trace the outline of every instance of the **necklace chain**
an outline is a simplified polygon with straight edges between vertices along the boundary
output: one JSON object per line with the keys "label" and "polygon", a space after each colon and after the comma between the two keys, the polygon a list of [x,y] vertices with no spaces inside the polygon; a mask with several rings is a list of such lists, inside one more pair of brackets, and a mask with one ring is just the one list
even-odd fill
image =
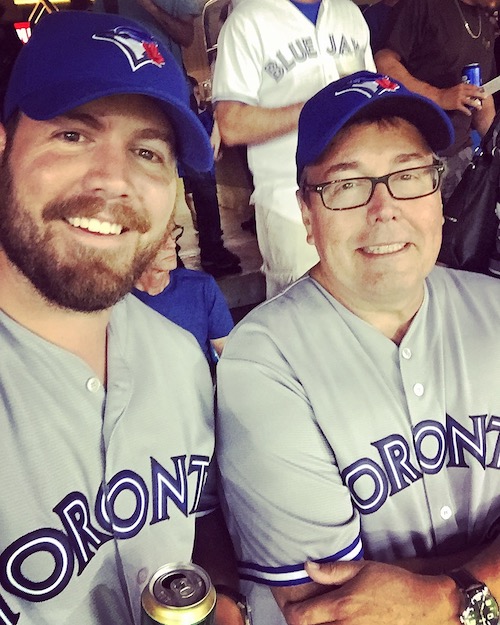
{"label": "necklace chain", "polygon": [[471,38],[476,39],[480,37],[482,30],[482,20],[481,13],[482,12],[478,11],[479,23],[479,29],[477,34],[474,34],[471,29],[469,24],[465,18],[465,17],[460,6],[460,0],[454,0],[461,16],[464,26]]}

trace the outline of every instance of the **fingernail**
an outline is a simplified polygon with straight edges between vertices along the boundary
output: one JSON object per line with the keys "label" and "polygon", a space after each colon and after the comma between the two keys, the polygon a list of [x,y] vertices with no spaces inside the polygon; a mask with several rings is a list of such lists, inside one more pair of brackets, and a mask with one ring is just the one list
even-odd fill
{"label": "fingernail", "polygon": [[320,564],[316,562],[312,561],[308,561],[307,564],[308,568],[314,570],[319,570],[320,568]]}

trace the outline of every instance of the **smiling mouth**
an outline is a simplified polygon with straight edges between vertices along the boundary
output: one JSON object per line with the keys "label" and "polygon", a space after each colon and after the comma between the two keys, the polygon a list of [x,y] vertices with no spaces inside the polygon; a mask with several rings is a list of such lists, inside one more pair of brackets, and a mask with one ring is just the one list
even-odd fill
{"label": "smiling mouth", "polygon": [[95,218],[77,217],[68,217],[66,220],[71,226],[97,234],[112,235],[118,235],[123,231],[123,227],[119,224],[106,221],[101,221]]}
{"label": "smiling mouth", "polygon": [[373,246],[369,246],[361,248],[361,251],[367,254],[374,255],[383,255],[390,254],[401,251],[403,249],[407,246],[407,243],[393,243],[395,244],[390,244]]}

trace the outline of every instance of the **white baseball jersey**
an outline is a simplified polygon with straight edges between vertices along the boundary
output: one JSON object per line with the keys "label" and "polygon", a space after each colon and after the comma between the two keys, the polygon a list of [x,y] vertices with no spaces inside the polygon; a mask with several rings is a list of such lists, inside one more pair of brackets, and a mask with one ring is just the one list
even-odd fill
{"label": "white baseball jersey", "polygon": [[107,384],[106,391],[90,368],[77,356],[39,337],[0,312],[0,458],[0,623],[12,625],[102,625],[139,623],[140,593],[153,573],[164,563],[190,561],[193,543],[195,515],[211,507],[213,502],[199,501],[213,447],[212,385],[206,361],[194,338],[129,295],[114,307],[108,331]]}
{"label": "white baseball jersey", "polygon": [[[288,0],[245,0],[235,8],[224,25],[219,36],[213,84],[213,101],[230,100],[261,107],[276,108],[305,101],[325,86],[342,75],[364,69],[376,71],[369,44],[369,29],[358,7],[350,0],[323,0],[316,25],[308,19]],[[254,178],[255,191],[254,198],[256,204],[265,203],[292,219],[300,221],[300,212],[294,195],[296,187],[295,155],[298,133],[292,132],[284,136],[248,147],[248,162]]]}
{"label": "white baseball jersey", "polygon": [[230,524],[240,560],[240,572],[253,599],[257,625],[282,622],[281,617],[261,613],[259,599],[270,598],[266,586],[299,584],[308,580],[304,567],[305,560],[355,560],[364,557],[389,562],[395,559],[444,555],[488,541],[500,528],[500,280],[436,267],[427,280],[424,302],[399,346],[341,305],[309,276],[303,279],[250,313],[231,335],[218,367],[219,387],[218,454]]}

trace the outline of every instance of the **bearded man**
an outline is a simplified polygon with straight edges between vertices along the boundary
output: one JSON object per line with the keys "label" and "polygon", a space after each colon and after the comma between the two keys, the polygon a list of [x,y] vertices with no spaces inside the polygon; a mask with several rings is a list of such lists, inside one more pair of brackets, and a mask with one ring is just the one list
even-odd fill
{"label": "bearded man", "polygon": [[[213,413],[211,380],[206,360],[193,338],[127,294],[158,250],[173,209],[176,192],[176,159],[202,171],[211,168],[212,152],[204,130],[190,110],[185,82],[172,56],[136,24],[120,17],[67,11],[44,17],[18,58],[7,92],[0,141],[3,152],[0,203],[0,414],[2,470],[0,480],[0,622],[10,624],[137,624],[140,620],[140,593],[155,571],[168,562],[188,562],[192,556],[209,568],[213,563],[203,560],[203,531],[218,523],[213,499],[204,488],[213,449]],[[234,608],[237,624],[240,614],[234,602],[220,600],[218,617]]]}

